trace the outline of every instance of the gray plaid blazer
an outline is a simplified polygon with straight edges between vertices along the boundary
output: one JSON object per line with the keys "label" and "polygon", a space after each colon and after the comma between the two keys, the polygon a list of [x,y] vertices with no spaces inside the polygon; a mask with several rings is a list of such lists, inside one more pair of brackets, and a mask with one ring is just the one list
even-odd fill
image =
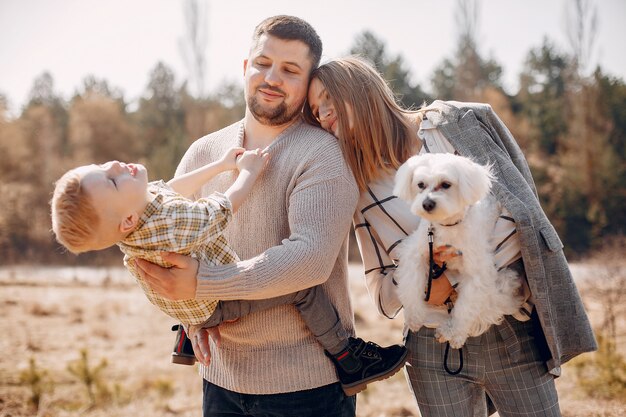
{"label": "gray plaid blazer", "polygon": [[468,157],[481,164],[492,164],[498,180],[492,189],[498,200],[508,209],[515,221],[528,282],[534,298],[536,310],[551,353],[551,358],[547,363],[549,369],[558,374],[562,364],[581,353],[596,350],[597,346],[589,321],[563,252],[563,245],[552,225],[541,208],[533,179],[524,155],[510,132],[488,104],[436,101],[425,109],[427,117],[444,135],[461,155]]}

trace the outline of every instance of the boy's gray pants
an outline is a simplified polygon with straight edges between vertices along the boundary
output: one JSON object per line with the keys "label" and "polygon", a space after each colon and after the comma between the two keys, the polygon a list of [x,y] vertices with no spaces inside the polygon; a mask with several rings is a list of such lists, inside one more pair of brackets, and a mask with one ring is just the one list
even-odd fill
{"label": "boy's gray pants", "polygon": [[252,313],[278,306],[293,304],[297,308],[308,327],[321,345],[332,354],[338,353],[347,346],[347,335],[339,319],[335,309],[320,285],[293,293],[268,299],[256,300],[238,300],[220,301],[211,317],[201,325],[205,328],[216,326],[225,321],[238,319]]}

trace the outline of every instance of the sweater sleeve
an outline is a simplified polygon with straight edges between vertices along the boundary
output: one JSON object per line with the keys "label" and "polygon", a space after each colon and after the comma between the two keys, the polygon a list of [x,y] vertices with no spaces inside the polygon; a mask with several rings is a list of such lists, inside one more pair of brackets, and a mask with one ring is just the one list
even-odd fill
{"label": "sweater sleeve", "polygon": [[338,175],[319,175],[322,167],[318,168],[302,175],[288,199],[288,221],[291,234],[278,245],[270,247],[258,256],[229,265],[211,266],[200,263],[196,295],[196,299],[215,298],[224,300],[241,299],[261,299],[274,297],[290,293],[321,284],[327,280],[336,262],[340,250],[347,236],[358,198],[358,194],[354,179],[347,169],[340,170]]}

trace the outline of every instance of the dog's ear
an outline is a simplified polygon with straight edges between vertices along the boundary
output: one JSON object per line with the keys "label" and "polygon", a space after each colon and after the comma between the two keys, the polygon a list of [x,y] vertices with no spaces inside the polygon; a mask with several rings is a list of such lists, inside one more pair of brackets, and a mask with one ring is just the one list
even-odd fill
{"label": "dog's ear", "polygon": [[462,197],[467,204],[473,204],[487,196],[495,179],[490,166],[485,166],[474,162],[468,158],[464,158],[462,169],[459,181],[460,192]]}
{"label": "dog's ear", "polygon": [[413,200],[416,195],[416,191],[412,185],[413,180],[414,164],[411,163],[412,158],[409,158],[405,163],[401,165],[396,173],[395,178],[395,183],[393,191],[394,195],[405,201],[409,202]]}

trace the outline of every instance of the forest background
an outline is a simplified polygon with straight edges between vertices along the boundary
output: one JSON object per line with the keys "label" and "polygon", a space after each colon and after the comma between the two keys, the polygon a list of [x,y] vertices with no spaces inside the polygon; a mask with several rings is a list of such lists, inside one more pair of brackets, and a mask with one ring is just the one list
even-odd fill
{"label": "forest background", "polygon": [[[519,88],[513,93],[504,91],[501,65],[496,58],[482,56],[477,42],[479,1],[461,0],[456,2],[455,19],[458,30],[456,50],[435,68],[427,86],[411,82],[411,69],[402,55],[391,55],[386,44],[373,32],[366,30],[356,36],[348,53],[361,55],[372,61],[391,85],[404,105],[415,107],[435,99],[485,102],[490,103],[512,132],[527,157],[535,179],[542,205],[561,236],[570,259],[577,259],[623,235],[626,222],[626,86],[622,78],[608,73],[600,66],[589,68],[590,57],[596,47],[595,34],[598,24],[594,4],[587,0],[571,0],[566,24],[568,48],[561,51],[548,37],[528,51],[524,66],[519,74]],[[218,92],[204,94],[206,49],[201,37],[206,21],[201,12],[201,1],[184,2],[186,35],[179,45],[186,58],[188,74],[182,81],[165,62],[157,62],[147,76],[148,81],[141,99],[131,107],[121,90],[111,86],[107,80],[87,75],[76,89],[74,96],[67,100],[55,91],[54,78],[46,71],[33,81],[28,101],[17,114],[9,110],[7,99],[0,93],[0,194],[0,249],[3,264],[32,263],[98,265],[120,262],[117,249],[74,257],[62,250],[50,234],[49,203],[54,181],[69,168],[82,164],[102,162],[113,159],[143,162],[149,169],[151,179],[170,178],[184,152],[194,140],[240,119],[245,109],[241,87],[235,84],[224,85]]]}

